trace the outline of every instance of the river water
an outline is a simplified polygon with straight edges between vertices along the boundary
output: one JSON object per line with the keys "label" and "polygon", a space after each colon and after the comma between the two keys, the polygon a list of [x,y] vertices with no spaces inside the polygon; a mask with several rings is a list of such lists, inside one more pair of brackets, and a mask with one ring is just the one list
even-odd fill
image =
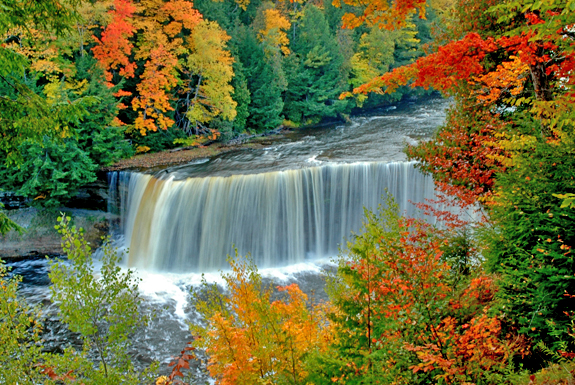
{"label": "river water", "polygon": [[[275,284],[298,283],[307,293],[314,293],[317,300],[325,299],[323,271],[334,267],[332,262],[345,238],[360,227],[364,207],[375,209],[386,190],[394,195],[402,210],[412,215],[417,215],[412,203],[431,197],[433,190],[432,180],[418,173],[402,151],[405,145],[428,139],[444,120],[449,101],[442,99],[429,99],[421,101],[406,102],[354,117],[350,123],[295,131],[273,141],[264,149],[242,149],[149,174],[123,172],[110,175],[112,201],[109,207],[121,215],[121,223],[115,234],[115,241],[121,250],[128,250],[125,264],[136,269],[142,281],[140,287],[147,308],[156,311],[149,327],[134,336],[136,357],[142,366],[154,359],[165,365],[191,338],[186,325],[197,318],[189,294],[191,288],[197,287],[203,274],[208,281],[222,282],[218,270],[225,269],[225,259],[236,247],[241,255],[251,253],[264,277]],[[57,320],[55,307],[50,303],[47,274],[47,263],[43,258],[10,263],[14,273],[24,276],[21,292],[30,302],[44,306],[47,332],[44,337],[49,348],[56,351],[64,344],[79,342]]]}

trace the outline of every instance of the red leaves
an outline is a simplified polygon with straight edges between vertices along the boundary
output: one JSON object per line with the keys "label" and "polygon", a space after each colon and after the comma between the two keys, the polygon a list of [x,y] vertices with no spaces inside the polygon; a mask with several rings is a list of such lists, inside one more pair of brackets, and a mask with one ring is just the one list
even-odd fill
{"label": "red leaves", "polygon": [[479,200],[484,201],[490,196],[496,174],[505,170],[503,161],[506,157],[505,152],[496,145],[497,141],[496,134],[504,129],[506,123],[500,120],[489,112],[481,110],[474,106],[467,108],[463,106],[458,110],[450,113],[445,128],[440,131],[434,140],[420,144],[416,147],[410,147],[407,151],[409,157],[420,161],[423,170],[432,174],[440,191],[449,196],[457,198],[462,207],[474,205]]}
{"label": "red leaves", "polygon": [[510,356],[523,349],[522,342],[519,338],[513,341],[501,339],[501,325],[499,319],[483,314],[474,318],[470,322],[459,326],[456,318],[450,317],[443,319],[437,328],[436,339],[431,343],[423,345],[406,344],[404,348],[415,353],[421,362],[410,367],[414,373],[420,371],[440,370],[439,374],[434,378],[441,379],[446,383],[459,383],[471,378],[476,379],[482,377],[486,371],[504,371]]}
{"label": "red leaves", "polygon": [[484,73],[482,62],[487,54],[495,51],[499,48],[492,38],[482,39],[478,33],[469,33],[462,40],[449,42],[445,46],[439,47],[438,52],[426,56],[419,59],[413,64],[397,68],[355,89],[353,93],[367,93],[383,88],[386,93],[392,93],[400,86],[409,84],[413,87],[419,86],[426,89],[433,88],[446,92],[453,91],[461,82],[465,82],[473,77]]}
{"label": "red leaves", "polygon": [[105,70],[106,78],[109,83],[112,79],[112,74],[110,70],[119,69],[119,75],[126,77],[133,77],[136,66],[130,59],[132,52],[133,45],[130,40],[134,33],[135,29],[131,22],[131,18],[136,11],[136,7],[131,0],[115,0],[113,9],[107,12],[112,16],[112,21],[105,29],[102,33],[101,40],[94,36],[94,38],[97,44],[92,50],[96,59],[101,63]]}
{"label": "red leaves", "polygon": [[189,362],[194,359],[196,359],[196,355],[189,353],[196,349],[190,345],[192,344],[189,342],[180,353],[173,361],[168,364],[168,366],[173,368],[169,376],[162,383],[169,384],[184,384],[182,380],[175,377],[183,378],[184,374],[180,371],[183,369],[189,369],[190,367]]}

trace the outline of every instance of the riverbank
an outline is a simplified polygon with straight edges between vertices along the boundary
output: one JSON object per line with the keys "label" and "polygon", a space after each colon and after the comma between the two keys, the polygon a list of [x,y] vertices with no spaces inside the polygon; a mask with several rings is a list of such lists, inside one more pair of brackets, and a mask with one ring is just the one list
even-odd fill
{"label": "riverbank", "polygon": [[271,144],[271,140],[279,138],[290,130],[285,129],[275,131],[272,134],[234,139],[228,142],[214,142],[208,145],[193,147],[179,148],[152,153],[139,154],[129,159],[123,159],[110,166],[100,169],[104,172],[127,170],[146,170],[182,164],[187,163],[196,159],[207,158],[234,150],[245,148],[257,149],[265,147]]}

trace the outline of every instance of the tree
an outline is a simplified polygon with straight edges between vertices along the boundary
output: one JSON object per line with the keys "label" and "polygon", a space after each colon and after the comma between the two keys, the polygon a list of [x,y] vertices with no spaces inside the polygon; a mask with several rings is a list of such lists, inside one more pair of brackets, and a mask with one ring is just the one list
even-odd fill
{"label": "tree", "polygon": [[[181,35],[186,30],[185,36],[201,21],[201,15],[192,7],[192,3],[184,0],[144,0],[139,3],[140,7],[136,8],[131,0],[116,0],[114,8],[109,11],[112,21],[103,29],[101,39],[96,39],[97,45],[93,48],[94,54],[107,71],[107,80],[112,81],[113,77],[110,70],[118,69],[118,78],[114,84],[118,84],[121,77],[129,78],[136,76],[136,61],[143,61],[143,71],[139,72],[135,89],[138,93],[132,96],[131,103],[133,110],[137,112],[137,116],[134,120],[134,128],[144,135],[149,131],[155,131],[159,128],[165,130],[174,123],[170,113],[175,109],[172,105],[170,92],[175,88],[179,81],[178,72],[180,68],[179,56],[184,53],[181,48],[184,41]],[[139,41],[136,46],[132,40],[137,32]],[[124,91],[120,96],[127,96],[131,94]]]}
{"label": "tree", "polygon": [[214,22],[202,21],[195,28],[189,40],[189,47],[190,53],[187,58],[187,70],[189,74],[188,84],[183,103],[185,110],[185,121],[181,125],[182,129],[187,133],[196,135],[209,132],[206,125],[215,118],[219,117],[232,121],[236,116],[236,103],[232,98],[233,87],[230,83],[234,75],[233,68],[233,59],[226,49],[226,42],[231,38]]}
{"label": "tree", "polygon": [[199,336],[194,342],[195,347],[204,348],[209,356],[208,370],[215,379],[217,384],[246,384],[263,383],[286,384],[306,384],[307,369],[304,364],[304,359],[314,351],[324,351],[330,339],[330,329],[324,315],[325,310],[322,305],[312,304],[296,284],[276,288],[283,299],[272,300],[273,289],[264,286],[255,266],[249,261],[238,260],[236,255],[236,260],[230,260],[231,272],[223,275],[229,295],[221,294],[216,287],[203,285],[207,292],[199,293],[202,299],[206,294],[208,299],[199,301],[198,309],[206,321],[205,326],[194,324],[191,330]]}
{"label": "tree", "polygon": [[293,54],[286,64],[286,68],[288,84],[285,101],[284,113],[289,120],[299,124],[305,124],[316,123],[324,117],[333,117],[346,109],[347,103],[337,100],[337,96],[346,88],[346,79],[341,78],[343,64],[343,58],[334,38],[330,33],[330,29],[321,10],[312,4],[308,4],[305,8],[300,27],[299,38],[293,44]]}
{"label": "tree", "polygon": [[[572,272],[575,267],[572,252],[575,242],[574,223],[575,211],[568,207],[562,207],[562,201],[553,195],[561,192],[574,193],[575,187],[573,179],[574,145],[562,145],[532,141],[530,150],[523,151],[515,157],[509,172],[499,175],[494,186],[496,203],[490,212],[492,221],[498,231],[489,234],[487,241],[490,247],[486,250],[490,269],[500,275],[498,296],[501,300],[501,312],[506,315],[510,325],[536,341],[542,341],[553,350],[567,348],[561,345],[566,341],[568,349],[573,350],[573,340],[570,335],[572,315],[575,309],[571,295],[575,290],[575,282]],[[530,122],[537,127],[538,123]]]}
{"label": "tree", "polygon": [[265,47],[258,42],[255,30],[241,25],[235,32],[236,40],[234,50],[237,54],[237,58],[242,65],[244,74],[246,78],[250,99],[246,128],[250,130],[263,131],[275,129],[282,123],[283,119],[281,114],[284,105],[282,94],[287,85],[282,65],[282,59],[279,54],[265,56]]}
{"label": "tree", "polygon": [[[69,227],[71,217],[60,217],[56,228],[62,235],[62,246],[70,263],[51,262],[49,277],[53,285],[50,289],[52,294],[52,300],[58,305],[60,318],[74,333],[79,333],[84,343],[82,356],[95,355],[95,365],[78,364],[71,372],[75,378],[81,378],[84,383],[98,384],[121,383],[137,383],[149,373],[139,373],[133,366],[129,349],[131,343],[130,336],[140,327],[146,324],[148,316],[141,310],[142,299],[139,294],[136,279],[132,270],[123,271],[118,265],[120,257],[109,243],[105,244],[98,278],[96,275],[90,247],[84,239],[82,229],[78,230],[73,226]],[[64,367],[55,366],[51,368],[57,376]]]}
{"label": "tree", "polygon": [[[8,0],[3,2],[3,10],[0,16],[0,34],[7,37],[5,42],[0,47],[0,87],[3,91],[0,100],[0,162],[5,166],[17,166],[25,159],[19,149],[25,140],[41,141],[44,136],[54,137],[67,135],[66,131],[68,124],[79,121],[86,114],[85,107],[94,102],[91,98],[81,98],[74,102],[59,100],[49,101],[37,93],[33,83],[27,80],[26,75],[30,67],[30,62],[15,43],[41,31],[46,35],[54,33],[59,36],[70,30],[74,21],[78,20],[77,8],[80,4],[80,0],[54,0],[28,1]],[[0,234],[4,234],[12,229],[22,231],[20,227],[0,211]]]}
{"label": "tree", "polygon": [[[343,3],[358,8],[364,14],[360,15],[350,12],[346,13],[343,17],[343,28],[353,28],[365,23],[369,25],[382,25],[387,28],[392,29],[404,26],[408,17],[412,14],[414,10],[418,11],[421,18],[424,18],[426,13],[426,0],[398,0],[394,1],[382,0],[372,0],[368,2],[364,2],[356,0],[344,0]],[[333,2],[335,6],[341,6],[342,2],[339,0]]]}
{"label": "tree", "polygon": [[37,318],[37,310],[29,307],[19,298],[17,291],[21,277],[10,277],[4,262],[0,260],[0,382],[7,384],[37,384],[46,379],[42,374],[42,369],[38,364],[42,355],[41,336],[42,327]]}
{"label": "tree", "polygon": [[444,43],[433,52],[409,65],[397,68],[357,88],[353,92],[373,90],[392,92],[402,85],[433,87],[447,94],[456,96],[457,104],[450,116],[450,122],[439,130],[435,140],[410,150],[411,156],[421,161],[422,168],[436,177],[442,189],[469,203],[477,201],[487,204],[493,227],[488,232],[487,251],[489,269],[499,275],[501,313],[506,315],[504,327],[511,331],[516,328],[536,341],[544,341],[556,349],[566,338],[567,316],[562,311],[571,312],[571,306],[564,295],[572,289],[570,250],[573,242],[568,231],[570,214],[552,194],[572,193],[569,172],[565,170],[563,175],[554,171],[569,163],[566,159],[572,151],[573,115],[573,100],[575,53],[570,27],[575,21],[571,1],[539,2],[527,0],[501,2],[485,0],[478,2],[458,1],[454,7],[454,16],[444,34]]}
{"label": "tree", "polygon": [[291,25],[288,19],[283,16],[277,9],[269,8],[262,10],[263,16],[263,28],[258,31],[258,37],[261,42],[266,41],[266,46],[273,50],[279,49],[284,55],[288,55],[290,51],[288,47],[289,43],[289,40],[285,31],[290,29]]}
{"label": "tree", "polygon": [[[348,243],[346,251],[341,255],[337,272],[332,281],[329,293],[336,311],[330,314],[335,330],[335,342],[325,354],[317,356],[311,376],[311,381],[318,384],[339,383],[352,384],[375,383],[404,383],[425,384],[434,381],[445,383],[502,383],[510,358],[522,352],[521,339],[514,339],[502,333],[500,319],[487,315],[495,290],[491,277],[482,274],[478,266],[468,265],[474,272],[461,270],[455,263],[453,269],[446,261],[453,261],[457,249],[445,232],[440,232],[422,221],[398,217],[398,207],[388,199],[387,207],[374,214],[367,211],[363,230]],[[451,279],[452,274],[465,274],[457,279]]]}
{"label": "tree", "polygon": [[[379,28],[374,27],[367,33],[362,34],[357,52],[350,59],[351,73],[349,81],[352,86],[357,87],[378,76],[380,76],[389,71],[390,67],[394,62],[394,57],[395,43],[389,31],[380,30]],[[363,93],[356,96],[358,106],[361,106],[367,98]]]}

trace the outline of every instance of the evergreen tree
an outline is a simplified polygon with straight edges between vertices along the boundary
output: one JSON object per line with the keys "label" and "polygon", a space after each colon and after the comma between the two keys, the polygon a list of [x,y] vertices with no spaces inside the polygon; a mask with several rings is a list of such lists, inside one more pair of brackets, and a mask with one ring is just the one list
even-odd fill
{"label": "evergreen tree", "polygon": [[247,126],[249,130],[263,131],[277,128],[283,121],[282,113],[283,105],[282,94],[286,87],[286,82],[279,53],[266,55],[264,51],[265,43],[258,43],[254,29],[240,25],[234,35],[237,36],[237,58],[242,63],[243,73],[247,80],[247,88],[251,98],[248,109]]}
{"label": "evergreen tree", "polygon": [[234,64],[234,73],[235,75],[232,84],[234,91],[232,96],[237,105],[236,109],[237,113],[233,123],[233,132],[240,133],[246,128],[247,120],[249,116],[249,106],[251,101],[250,92],[248,88],[248,82],[244,73],[244,67],[240,61],[236,61]]}
{"label": "evergreen tree", "polygon": [[346,89],[346,80],[341,77],[342,73],[341,69],[344,64],[343,56],[338,48],[335,37],[331,35],[329,26],[322,11],[314,5],[308,4],[305,8],[298,39],[292,45],[294,53],[286,63],[286,69],[289,86],[286,95],[286,103],[284,111],[289,120],[299,123],[316,123],[324,117],[332,117],[345,110],[348,105],[348,101],[339,101],[338,96]]}
{"label": "evergreen tree", "polygon": [[121,126],[114,124],[118,109],[118,101],[113,94],[116,88],[108,88],[105,82],[103,71],[97,64],[95,59],[87,55],[78,57],[76,64],[77,73],[75,78],[86,85],[82,95],[97,97],[99,102],[88,107],[88,114],[81,123],[75,129],[80,149],[84,150],[97,165],[108,165],[122,158],[132,155],[133,151],[130,145],[124,138],[124,132]]}
{"label": "evergreen tree", "polygon": [[282,93],[285,89],[287,85],[281,63],[281,59],[278,53],[264,59],[256,68],[261,70],[260,76],[255,78],[253,83],[252,100],[250,106],[250,116],[248,120],[248,127],[258,130],[271,130],[277,128],[283,122],[283,116],[281,115],[284,105],[282,98]]}

